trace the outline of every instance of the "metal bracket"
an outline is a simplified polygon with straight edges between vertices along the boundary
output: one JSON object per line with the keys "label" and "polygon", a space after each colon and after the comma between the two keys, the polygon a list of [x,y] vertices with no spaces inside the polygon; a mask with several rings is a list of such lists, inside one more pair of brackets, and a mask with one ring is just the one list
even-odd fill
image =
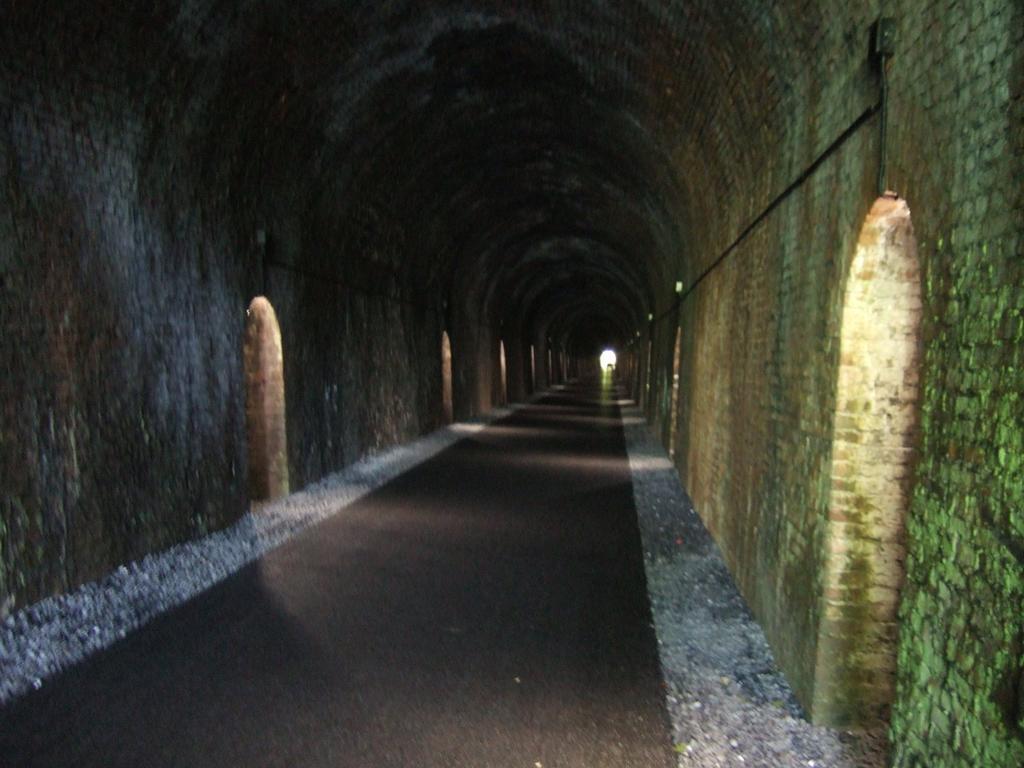
{"label": "metal bracket", "polygon": [[877,192],[880,197],[888,190],[886,179],[887,173],[887,155],[888,109],[889,93],[887,71],[888,60],[895,54],[896,36],[896,23],[892,17],[879,17],[872,28],[872,60],[877,63],[880,80],[879,119],[879,161],[877,177]]}
{"label": "metal bracket", "polygon": [[875,57],[883,60],[892,56],[895,54],[896,37],[896,27],[895,20],[891,17],[880,17],[876,22],[873,29],[872,42],[872,51]]}

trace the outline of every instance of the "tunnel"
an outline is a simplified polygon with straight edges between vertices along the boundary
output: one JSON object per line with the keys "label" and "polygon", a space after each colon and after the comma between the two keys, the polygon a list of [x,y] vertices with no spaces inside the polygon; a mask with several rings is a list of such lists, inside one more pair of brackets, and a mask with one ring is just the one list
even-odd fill
{"label": "tunnel", "polygon": [[[0,672],[0,760],[55,732],[45,764],[61,764],[69,711],[97,712],[83,764],[229,764],[240,757],[204,736],[186,746],[116,746],[121,721],[98,705],[112,654],[158,677],[166,701],[176,695],[135,632],[201,632],[204,596],[166,613],[133,602],[112,646],[75,635],[81,659],[21,659],[13,649],[80,597],[126,581],[160,557],[255,526],[282,541],[288,510],[361,471],[344,535],[331,517],[300,536],[345,575],[292,588],[280,569],[305,567],[291,545],[226,566],[196,559],[203,586],[244,606],[257,588],[237,580],[262,568],[262,620],[275,622],[257,659],[275,659],[271,640],[317,655],[340,615],[309,629],[311,595],[335,589],[369,634],[391,599],[352,557],[437,606],[449,599],[427,587],[463,572],[498,609],[511,594],[561,604],[561,621],[610,655],[576,653],[564,687],[582,702],[621,688],[647,702],[639,718],[660,740],[649,756],[620,733],[595,752],[500,756],[542,731],[564,745],[591,731],[586,706],[536,704],[522,733],[472,751],[487,709],[508,703],[490,687],[417,705],[422,751],[382,751],[371,730],[361,765],[700,765],[701,738],[738,757],[728,734],[686,736],[701,698],[659,678],[660,586],[691,555],[715,552],[741,614],[762,634],[794,722],[829,733],[877,734],[877,765],[1015,767],[1024,761],[1024,8],[1015,0],[757,2],[753,0],[159,0],[143,3],[4,0],[0,7]],[[542,529],[544,579],[494,583],[458,558],[482,541],[507,541],[482,561],[506,563]],[[345,684],[324,676],[307,720],[345,719],[339,691],[359,690],[355,671]],[[676,494],[657,511],[664,549],[651,548],[642,508],[644,473]],[[509,623],[508,637],[549,668],[525,621]],[[417,579],[370,546],[386,528],[394,557],[424,569]],[[239,676],[255,701],[257,679],[287,688],[283,671]],[[351,764],[323,743],[306,764]],[[411,446],[443,445],[425,464],[410,464]],[[472,632],[453,619],[438,630],[454,644]],[[367,493],[389,460],[406,472]],[[274,745],[303,740],[297,714]],[[782,749],[763,765],[828,765],[795,760]],[[516,512],[558,498],[550,517]],[[445,706],[462,713],[462,733],[443,723]],[[191,638],[166,653],[207,653]],[[385,675],[389,655],[364,662]],[[209,719],[235,717],[210,703]]]}

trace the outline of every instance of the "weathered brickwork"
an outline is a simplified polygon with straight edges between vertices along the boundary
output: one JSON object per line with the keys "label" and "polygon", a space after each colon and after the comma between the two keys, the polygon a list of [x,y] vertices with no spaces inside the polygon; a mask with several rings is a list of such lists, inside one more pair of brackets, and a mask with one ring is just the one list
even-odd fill
{"label": "weathered brickwork", "polygon": [[964,2],[944,4],[914,3],[899,15],[900,51],[893,62],[891,182],[910,202],[924,278],[921,447],[908,524],[907,582],[902,603],[897,695],[893,718],[894,763],[898,766],[1018,766],[1024,764],[1024,728],[1021,721],[1022,670],[1024,666],[1024,465],[1024,231],[1024,8],[1018,3]]}
{"label": "weathered brickwork", "polygon": [[27,71],[6,74],[0,87],[0,130],[4,138],[0,262],[3,277],[2,322],[2,509],[0,516],[0,614],[14,605],[98,577],[117,564],[231,521],[245,502],[244,423],[240,356],[243,309],[228,299],[244,282],[237,265],[218,256],[231,247],[223,232],[211,227],[200,206],[172,183],[153,184],[139,164],[144,134],[137,118],[124,112],[110,115],[118,94],[99,89],[78,95],[72,86],[30,81]]}
{"label": "weathered brickwork", "polygon": [[258,296],[248,307],[243,355],[244,360],[246,424],[249,489],[250,498],[254,500],[271,500],[287,494],[289,490],[288,457],[286,436],[287,420],[285,405],[283,354],[279,324],[272,306],[264,296]]}
{"label": "weathered brickwork", "polygon": [[[114,13],[95,29],[88,14],[40,14],[24,6],[5,17],[0,65],[0,318],[3,331],[0,436],[0,613],[107,573],[112,567],[233,522],[248,506],[243,349],[246,309],[254,296],[266,294],[277,311],[282,336],[290,481],[295,489],[372,451],[415,436],[440,424],[440,310],[390,275],[383,256],[401,247],[402,228],[355,205],[344,247],[383,254],[370,264],[353,260],[342,269],[322,256],[337,236],[278,169],[297,162],[302,146],[264,144],[264,156],[251,157],[253,137],[238,134],[249,124],[237,96],[202,105],[219,87],[247,86],[221,77],[206,58],[154,68],[148,58],[167,37],[159,11],[140,19]],[[274,120],[302,119],[277,111]],[[305,134],[285,130],[297,143]],[[254,163],[269,173],[251,174]]]}
{"label": "weathered brickwork", "polygon": [[[0,494],[0,612],[99,575],[116,564],[232,521],[248,504],[243,353],[246,306],[266,295],[281,324],[289,481],[295,489],[371,451],[415,436],[445,420],[440,339],[448,331],[452,350],[452,414],[457,420],[594,366],[598,343],[623,346],[621,362],[807,710],[818,720],[850,724],[887,716],[891,688],[893,759],[898,766],[1019,766],[1022,753],[1022,625],[1024,313],[1024,11],[1016,0],[910,0],[894,3],[617,0],[313,2],[300,11],[284,0],[98,3],[89,14],[69,0],[41,4],[7,1],[0,18]],[[896,21],[895,48],[888,62],[887,186],[909,207],[920,268],[880,278],[894,262],[888,254],[876,269],[858,243],[879,190],[882,69],[871,51],[871,27],[883,11]],[[891,315],[913,315],[915,280],[920,290],[920,374],[887,381],[889,351],[908,351],[913,333]],[[679,395],[673,394],[676,329],[681,329]],[[857,393],[868,367],[881,393]]]}
{"label": "weathered brickwork", "polygon": [[[825,722],[835,719],[833,702],[818,698],[817,643],[823,616],[824,573],[831,489],[831,450],[841,314],[841,279],[852,258],[866,206],[854,202],[864,195],[876,134],[869,125],[838,152],[725,260],[683,304],[679,325],[684,329],[679,451],[676,458],[687,487],[758,618],[766,628],[776,654],[809,712]],[[846,207],[834,203],[844,197],[851,201]]]}
{"label": "weathered brickwork", "polygon": [[840,333],[839,362],[833,435],[831,481],[815,691],[815,708],[826,712],[831,721],[850,723],[888,719],[893,696],[898,623],[896,614],[905,573],[905,525],[915,457],[920,354],[921,276],[909,208],[904,201],[887,196],[875,202],[863,226],[845,282]]}
{"label": "weathered brickwork", "polygon": [[[1016,462],[1021,450],[1021,190],[1021,12],[1007,3],[912,3],[891,10],[898,22],[899,47],[890,64],[891,101],[888,184],[908,200],[918,238],[924,296],[917,466],[908,521],[909,543],[892,732],[896,765],[1019,765],[1022,753],[1020,722],[1021,628],[1020,487]],[[680,468],[702,513],[722,545],[738,580],[767,629],[777,654],[812,712],[835,697],[817,688],[813,660],[828,659],[828,648],[814,648],[815,635],[828,637],[830,545],[829,517],[845,505],[848,448],[831,457],[828,434],[851,415],[836,397],[843,279],[873,190],[877,118],[870,120],[741,243],[685,302],[681,318],[685,341]],[[719,194],[713,198],[724,231],[740,232],[755,200],[766,204],[770,197],[756,192],[759,182],[799,168],[782,153],[765,167],[737,215]],[[665,385],[670,355],[659,329],[652,418],[664,433],[667,420]],[[877,638],[877,649],[893,641],[888,621],[865,633],[860,621],[853,628],[862,639]],[[843,72],[841,62],[832,73],[857,95],[866,90]],[[839,133],[843,120],[818,118],[810,123]],[[866,713],[837,711],[824,717],[849,722]],[[866,658],[866,667],[888,669],[891,660]],[[890,546],[881,541],[871,552],[885,561]],[[803,104],[794,125],[807,125]],[[888,480],[905,482],[903,466]],[[893,583],[899,548],[893,543]]]}

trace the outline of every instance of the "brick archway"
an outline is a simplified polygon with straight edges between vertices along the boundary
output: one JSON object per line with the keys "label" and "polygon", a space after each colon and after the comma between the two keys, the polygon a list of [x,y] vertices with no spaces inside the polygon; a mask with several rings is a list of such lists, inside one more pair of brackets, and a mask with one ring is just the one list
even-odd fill
{"label": "brick archway", "polygon": [[674,344],[672,371],[670,407],[669,452],[670,457],[674,458],[676,453],[679,419],[679,408],[680,386],[682,331],[681,327],[677,327]]}
{"label": "brick archway", "polygon": [[831,486],[822,621],[819,636],[815,713],[829,712],[828,720],[838,723],[864,722],[874,717],[886,719],[893,699],[898,605],[905,569],[905,522],[914,457],[917,417],[921,303],[920,270],[909,208],[904,200],[888,195],[876,200],[862,228],[844,290],[832,455]]}
{"label": "brick archway", "polygon": [[448,334],[445,330],[442,335],[441,346],[442,381],[442,400],[443,422],[448,425],[454,421],[453,384],[452,361],[452,352],[450,339]]}
{"label": "brick archway", "polygon": [[289,493],[289,475],[287,453],[285,399],[281,337],[276,313],[268,300],[263,295],[253,299],[248,309],[244,347],[244,363],[246,387],[246,418],[249,452],[249,485],[250,497],[255,500],[269,500]]}
{"label": "brick archway", "polygon": [[504,340],[499,340],[499,360],[501,387],[500,398],[501,404],[507,404],[509,400],[509,396],[510,388],[508,378],[508,372],[506,350]]}

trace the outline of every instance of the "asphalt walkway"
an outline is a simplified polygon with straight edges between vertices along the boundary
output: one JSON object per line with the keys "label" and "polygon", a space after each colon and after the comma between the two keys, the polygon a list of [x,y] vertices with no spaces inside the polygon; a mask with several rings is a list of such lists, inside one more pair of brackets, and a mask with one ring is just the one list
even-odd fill
{"label": "asphalt walkway", "polygon": [[609,392],[580,387],[555,393],[445,450],[337,515],[303,532],[263,558],[0,711],[0,766],[185,766],[338,766],[423,768],[666,768],[674,764],[621,423]]}

